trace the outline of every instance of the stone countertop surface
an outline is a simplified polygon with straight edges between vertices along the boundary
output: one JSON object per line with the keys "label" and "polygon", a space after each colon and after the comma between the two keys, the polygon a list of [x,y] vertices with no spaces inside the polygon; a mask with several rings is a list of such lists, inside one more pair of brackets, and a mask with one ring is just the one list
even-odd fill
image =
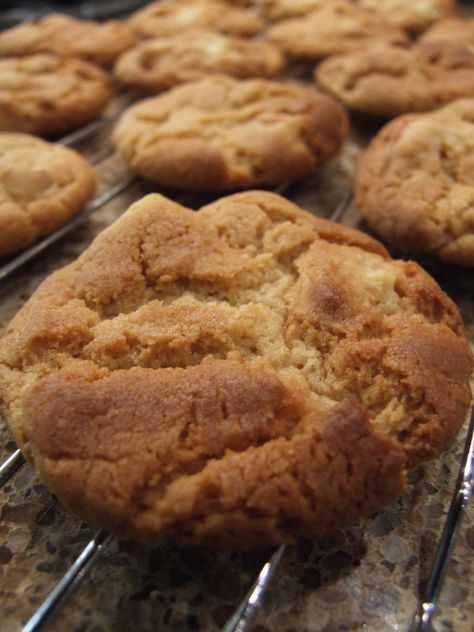
{"label": "stone countertop surface", "polygon": [[[331,632],[340,631],[374,632],[407,630],[429,573],[453,491],[464,443],[466,427],[455,443],[440,459],[410,473],[407,494],[372,518],[314,540],[303,539],[288,549],[250,630],[254,632]],[[150,548],[132,542],[114,540],[46,629],[58,632],[153,632],[218,631],[232,614],[272,551],[234,553],[180,548],[166,544]],[[42,485],[28,466],[24,466],[0,492],[0,629],[4,632],[17,632],[46,597],[93,534],[91,526],[67,514]],[[0,284],[0,332],[47,275],[77,257],[100,231],[122,214],[132,202],[151,190],[150,186],[136,180],[129,189],[97,212],[88,221]],[[465,514],[433,624],[435,632],[472,632],[474,628],[474,502],[470,503]],[[350,176],[356,158],[380,124],[353,118],[353,131],[341,154],[310,177],[286,187],[285,195],[318,216],[328,217],[350,188]],[[472,271],[425,259],[421,262],[460,307],[468,336],[474,349],[474,287]],[[116,155],[111,155],[97,165],[100,192],[127,177],[125,168]],[[159,191],[194,209],[213,198],[164,190]],[[0,456],[2,460],[16,448],[9,432],[0,419]],[[341,221],[368,231],[352,203]]]}

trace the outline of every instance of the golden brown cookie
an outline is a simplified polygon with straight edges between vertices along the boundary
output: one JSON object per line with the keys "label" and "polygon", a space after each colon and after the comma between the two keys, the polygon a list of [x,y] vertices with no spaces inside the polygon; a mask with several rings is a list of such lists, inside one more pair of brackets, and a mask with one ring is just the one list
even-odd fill
{"label": "golden brown cookie", "polygon": [[192,29],[207,29],[238,36],[252,36],[260,32],[263,27],[262,21],[254,14],[244,9],[227,4],[219,0],[162,0],[157,2],[153,2],[133,14],[128,22],[133,32],[140,37],[164,37],[181,33],[188,32]]}
{"label": "golden brown cookie", "polygon": [[112,96],[111,81],[106,73],[99,67],[86,61],[69,58],[63,58],[48,54],[39,54],[18,58],[0,59],[0,131],[20,131],[43,135],[64,133],[80,126],[99,116]]}
{"label": "golden brown cookie", "polygon": [[455,437],[470,401],[468,379],[473,362],[456,307],[425,272],[415,263],[391,260],[378,242],[355,230],[315,218],[274,193],[252,192],[221,199],[196,213],[155,194],[134,204],[114,225],[103,232],[76,262],[50,276],[13,320],[0,344],[0,401],[18,443],[43,480],[69,509],[105,528],[149,542],[165,536],[181,543],[246,548],[277,543],[334,529],[361,515],[368,515],[403,491],[405,468],[437,454]]}
{"label": "golden brown cookie", "polygon": [[332,0],[331,2],[321,3],[321,8],[311,11],[308,15],[291,19],[282,20],[268,29],[265,35],[269,40],[281,47],[284,52],[295,58],[306,60],[316,61],[332,55],[372,47],[382,42],[394,44],[407,44],[408,40],[404,33],[388,23],[380,16],[371,11],[359,7],[346,0]]}
{"label": "golden brown cookie", "polygon": [[465,46],[474,53],[474,19],[469,20],[452,18],[447,18],[436,23],[421,36],[418,41],[421,44],[439,42],[443,42],[452,43]]}
{"label": "golden brown cookie", "polygon": [[457,5],[457,0],[357,0],[359,6],[372,10],[383,16],[386,20],[395,26],[412,34],[417,34],[423,31],[437,21],[450,16],[456,16],[458,12]]}
{"label": "golden brown cookie", "polygon": [[425,252],[433,254],[448,262],[474,267],[474,99],[459,100],[432,113],[420,115],[408,115],[397,118],[381,130],[361,157],[355,176],[356,195],[359,207],[371,226],[388,242],[410,252]]}
{"label": "golden brown cookie", "polygon": [[273,77],[279,74],[284,66],[284,58],[277,47],[267,42],[255,41],[233,37],[210,31],[193,31],[171,37],[149,39],[122,55],[115,66],[115,74],[120,83],[135,88],[156,92],[218,72],[243,79],[253,77]]}
{"label": "golden brown cookie", "polygon": [[405,49],[396,47],[380,46],[371,50],[336,56],[321,63],[315,71],[315,77],[319,85],[352,109],[375,116],[391,117],[410,112],[419,112],[431,110],[459,98],[474,96],[474,54],[462,46],[440,43],[432,43]]}
{"label": "golden brown cookie", "polygon": [[253,0],[252,4],[264,18],[270,21],[296,17],[305,16],[312,11],[321,9],[325,5],[331,4],[333,0]]}
{"label": "golden brown cookie", "polygon": [[33,243],[39,238],[52,232],[81,210],[94,193],[95,187],[95,176],[93,168],[76,152],[63,146],[47,142],[33,136],[17,133],[0,133],[0,257],[11,254]]}
{"label": "golden brown cookie", "polygon": [[329,160],[338,150],[348,131],[347,117],[341,107],[332,99],[312,89],[258,79],[242,81],[221,75],[214,75],[199,81],[185,84],[162,95],[146,99],[128,109],[119,121],[114,133],[114,141],[120,153],[132,169],[146,179],[162,185],[194,190],[229,190],[263,184],[272,185],[308,174],[317,166]]}
{"label": "golden brown cookie", "polygon": [[22,56],[38,53],[51,53],[61,56],[69,56],[83,59],[103,65],[111,65],[120,54],[134,44],[135,39],[128,27],[120,22],[110,21],[101,23],[87,20],[82,20],[62,14],[51,14],[38,20],[26,22],[0,33],[0,57]]}

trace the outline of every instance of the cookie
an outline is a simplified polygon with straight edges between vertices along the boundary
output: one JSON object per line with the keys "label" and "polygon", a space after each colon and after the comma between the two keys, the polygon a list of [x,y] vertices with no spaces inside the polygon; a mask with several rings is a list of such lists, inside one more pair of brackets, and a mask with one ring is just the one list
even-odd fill
{"label": "cookie", "polygon": [[376,116],[391,117],[410,112],[421,112],[435,109],[458,98],[474,96],[474,54],[462,46],[435,43],[421,45],[410,49],[382,46],[369,50],[337,56],[322,62],[314,72],[318,84],[353,110]]}
{"label": "cookie", "polygon": [[474,19],[467,20],[452,18],[447,18],[436,23],[421,36],[418,41],[421,44],[439,42],[447,42],[465,46],[474,53]]}
{"label": "cookie", "polygon": [[320,9],[313,10],[306,16],[283,20],[270,27],[266,33],[266,37],[272,42],[280,46],[283,51],[290,56],[301,60],[318,61],[326,57],[346,52],[372,47],[381,42],[396,44],[407,44],[407,37],[403,32],[389,24],[380,16],[371,11],[359,7],[346,0],[333,0],[332,2],[322,3]]}
{"label": "cookie", "polygon": [[156,92],[218,72],[243,79],[253,77],[273,77],[279,74],[284,66],[284,57],[276,46],[266,42],[237,38],[210,31],[193,31],[172,37],[150,39],[135,47],[120,57],[115,67],[115,74],[119,82],[126,86]]}
{"label": "cookie", "polygon": [[24,57],[0,59],[0,131],[20,131],[42,135],[65,133],[82,125],[99,116],[112,96],[112,88],[111,81],[106,73],[97,66],[86,61],[69,58],[63,58],[48,54],[38,54]]}
{"label": "cookie", "polygon": [[355,176],[355,187],[358,206],[369,223],[385,240],[401,249],[432,254],[447,262],[474,267],[474,98],[456,101],[434,112],[420,115],[412,114],[399,117],[384,127],[372,141],[361,157]]}
{"label": "cookie", "polygon": [[338,528],[359,516],[368,515],[403,492],[405,468],[432,457],[451,442],[463,421],[470,399],[468,379],[473,363],[457,308],[426,273],[415,263],[391,260],[379,243],[355,230],[314,217],[273,193],[250,192],[221,199],[196,213],[155,194],[134,204],[116,223],[101,234],[77,261],[50,276],[11,322],[0,344],[0,402],[18,443],[40,477],[70,510],[106,529],[150,543],[164,537],[186,544],[244,548],[273,544]]}
{"label": "cookie", "polygon": [[93,195],[95,188],[95,176],[93,168],[76,152],[68,148],[42,140],[30,135],[18,133],[0,133],[0,257],[11,254],[30,245],[40,238],[52,232],[81,210]]}
{"label": "cookie", "polygon": [[145,38],[152,37],[164,37],[181,33],[188,32],[192,29],[207,29],[238,36],[254,36],[263,29],[263,22],[254,14],[242,8],[226,4],[219,0],[163,0],[158,2],[153,2],[133,14],[129,19],[128,23],[134,33],[139,37]]}
{"label": "cookie", "polygon": [[118,150],[132,170],[148,180],[162,185],[191,190],[229,190],[261,184],[272,185],[308,174],[317,166],[329,160],[338,150],[348,131],[347,116],[336,102],[312,89],[260,79],[242,81],[221,75],[214,75],[199,81],[185,84],[159,96],[146,99],[131,107],[121,117],[114,132],[114,140]]}
{"label": "cookie", "polygon": [[457,16],[457,0],[358,0],[359,6],[372,10],[383,16],[386,20],[395,26],[413,35],[419,34],[437,21],[450,16]]}
{"label": "cookie", "polygon": [[0,57],[22,56],[38,53],[51,53],[61,56],[69,56],[87,60],[102,65],[111,65],[119,55],[134,44],[135,39],[128,27],[119,22],[111,21],[101,23],[87,20],[82,20],[62,14],[51,14],[38,20],[25,22],[12,28],[0,32]]}
{"label": "cookie", "polygon": [[253,0],[252,4],[266,20],[274,21],[287,18],[305,16],[312,11],[321,9],[325,5],[331,4],[333,0]]}

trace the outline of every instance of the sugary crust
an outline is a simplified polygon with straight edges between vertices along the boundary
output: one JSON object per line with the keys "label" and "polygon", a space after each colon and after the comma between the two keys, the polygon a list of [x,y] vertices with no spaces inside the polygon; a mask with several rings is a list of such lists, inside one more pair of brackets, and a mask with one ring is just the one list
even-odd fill
{"label": "sugary crust", "polygon": [[379,243],[358,232],[311,216],[273,193],[251,192],[224,198],[194,213],[155,194],[136,203],[112,226],[102,233],[76,262],[50,276],[11,322],[0,344],[0,390],[4,413],[21,448],[44,480],[70,509],[107,529],[150,542],[164,536],[183,543],[245,548],[282,542],[336,528],[362,515],[367,515],[403,492],[405,467],[434,456],[450,442],[463,421],[470,397],[468,379],[473,363],[456,307],[423,270],[411,262],[392,261]]}
{"label": "sugary crust", "polygon": [[454,43],[458,45],[462,44],[474,53],[474,19],[447,18],[436,23],[421,36],[418,42],[423,44],[427,43],[442,42]]}
{"label": "sugary crust", "polygon": [[42,135],[64,133],[80,126],[99,116],[105,106],[112,96],[112,84],[107,74],[97,66],[88,62],[71,58],[62,58],[48,54],[39,54],[18,58],[9,58],[0,60],[0,131],[19,131]]}
{"label": "sugary crust", "polygon": [[336,54],[350,52],[372,47],[381,43],[399,44],[403,45],[409,43],[404,33],[388,23],[380,16],[373,12],[357,6],[346,0],[334,0],[322,4],[320,9],[314,10],[305,16],[282,20],[268,29],[265,35],[269,40],[281,47],[284,52],[292,57],[306,60],[317,61]]}
{"label": "sugary crust", "polygon": [[258,79],[242,81],[221,75],[214,75],[196,82],[184,84],[162,95],[144,100],[128,109],[121,118],[114,132],[114,141],[119,151],[132,169],[148,180],[164,185],[193,190],[229,190],[263,184],[270,185],[308,174],[317,166],[329,160],[338,150],[348,131],[347,117],[341,107],[332,99],[312,89]]}
{"label": "sugary crust", "polygon": [[171,37],[150,39],[135,47],[120,57],[115,67],[115,74],[120,83],[136,88],[157,92],[190,81],[199,79],[210,74],[221,73],[242,79],[254,77],[274,77],[282,71],[284,66],[284,57],[277,47],[267,42],[254,41],[233,37],[210,31],[190,31],[192,32]]}
{"label": "sugary crust", "polygon": [[111,65],[119,55],[134,44],[135,39],[128,27],[122,23],[114,21],[100,22],[82,20],[61,14],[51,14],[38,20],[26,22],[0,33],[0,57],[22,56],[38,53],[50,53],[62,56],[69,56],[87,60],[102,65]]}
{"label": "sugary crust", "polygon": [[315,77],[318,84],[351,108],[375,116],[391,117],[410,112],[421,112],[435,109],[458,98],[474,96],[474,54],[465,47],[446,43],[427,43],[408,49],[389,46],[380,46],[370,50],[336,56],[321,63],[315,71]]}
{"label": "sugary crust", "polygon": [[357,201],[364,215],[376,231],[392,244],[412,252],[429,252],[448,262],[470,266],[474,264],[474,98],[457,101],[437,111],[422,115],[406,115],[396,119],[384,127],[373,140],[360,159],[355,176],[355,182]]}
{"label": "sugary crust", "polygon": [[95,188],[95,174],[91,166],[75,151],[25,134],[13,133],[1,133],[0,138],[0,257],[16,252],[56,229],[81,210],[86,203],[93,195]]}
{"label": "sugary crust", "polygon": [[458,15],[457,0],[382,0],[358,0],[358,4],[363,7],[375,11],[381,15],[389,22],[395,26],[408,32],[413,35],[419,34],[439,20]]}
{"label": "sugary crust", "polygon": [[130,18],[128,23],[133,32],[139,37],[143,38],[154,37],[164,37],[177,34],[194,29],[208,29],[238,36],[252,36],[257,34],[263,29],[263,22],[254,14],[244,9],[227,4],[223,4],[222,0],[162,0],[150,4],[136,12]]}

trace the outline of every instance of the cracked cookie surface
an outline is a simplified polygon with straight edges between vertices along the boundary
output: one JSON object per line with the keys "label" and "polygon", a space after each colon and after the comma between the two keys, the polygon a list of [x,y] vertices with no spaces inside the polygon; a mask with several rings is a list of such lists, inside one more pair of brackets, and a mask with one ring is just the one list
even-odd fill
{"label": "cracked cookie surface", "polygon": [[128,23],[133,32],[139,37],[145,38],[152,37],[164,37],[181,33],[185,30],[189,32],[192,29],[208,29],[233,35],[250,37],[259,33],[263,27],[263,22],[254,14],[244,9],[224,3],[220,0],[166,0],[152,3],[136,12],[129,18]]}
{"label": "cracked cookie surface", "polygon": [[474,96],[474,53],[469,51],[466,47],[442,42],[434,42],[419,45],[409,49],[383,45],[370,50],[338,55],[324,61],[316,68],[315,75],[318,84],[350,108],[371,115],[386,117],[391,117],[410,112],[421,112],[435,109],[456,99]]}
{"label": "cracked cookie surface", "polygon": [[63,58],[49,54],[38,54],[22,57],[15,57],[0,59],[0,131],[18,131],[42,135],[66,133],[90,121],[99,115],[112,97],[112,84],[107,74],[99,67],[86,61],[70,58]]}
{"label": "cracked cookie surface", "polygon": [[448,262],[474,267],[474,98],[457,101],[437,111],[422,115],[407,115],[397,118],[382,129],[362,155],[356,171],[355,182],[357,203],[369,223],[384,239],[402,249],[414,252],[425,252],[433,254]]}
{"label": "cracked cookie surface", "polygon": [[330,56],[374,46],[379,43],[408,44],[407,36],[401,31],[387,22],[380,16],[373,12],[357,6],[346,0],[333,0],[329,3],[321,3],[320,8],[314,9],[305,16],[282,20],[268,29],[265,35],[269,40],[281,47],[284,52],[292,57],[305,60],[317,61]]}
{"label": "cracked cookie surface", "polygon": [[277,47],[267,42],[255,41],[233,37],[210,31],[192,31],[185,34],[147,40],[121,56],[115,67],[115,75],[122,84],[136,88],[157,92],[179,84],[198,79],[210,74],[221,73],[242,79],[254,77],[274,77],[282,71],[284,66],[284,58]]}
{"label": "cracked cookie surface", "polygon": [[81,210],[94,193],[95,187],[95,176],[93,168],[77,153],[69,148],[47,142],[29,135],[17,133],[0,133],[0,256],[9,255],[27,246],[56,229]]}
{"label": "cracked cookie surface", "polygon": [[272,185],[308,174],[317,166],[329,160],[338,150],[348,131],[347,117],[342,109],[332,98],[321,94],[313,89],[257,79],[239,80],[220,75],[179,86],[162,95],[146,99],[128,109],[120,119],[114,132],[114,141],[119,151],[131,168],[146,179],[163,185],[194,190],[228,190],[258,185]]}
{"label": "cracked cookie surface", "polygon": [[195,213],[155,194],[143,198],[100,235],[77,261],[50,276],[11,322],[0,344],[0,389],[2,408],[20,446],[41,477],[68,508],[102,527],[149,542],[165,536],[184,543],[243,548],[278,543],[340,527],[359,516],[368,515],[403,492],[405,468],[434,456],[452,440],[464,418],[470,398],[468,381],[472,360],[457,308],[417,264],[391,260],[378,242],[357,231],[312,216],[275,194],[251,191],[224,198]]}
{"label": "cracked cookie surface", "polygon": [[52,14],[37,20],[23,23],[10,29],[3,30],[0,34],[0,56],[5,57],[29,55],[37,53],[51,53],[60,56],[68,56],[82,59],[103,65],[111,65],[120,54],[135,43],[135,39],[130,30],[120,22],[110,21],[102,23],[86,20],[80,20],[63,14]]}

